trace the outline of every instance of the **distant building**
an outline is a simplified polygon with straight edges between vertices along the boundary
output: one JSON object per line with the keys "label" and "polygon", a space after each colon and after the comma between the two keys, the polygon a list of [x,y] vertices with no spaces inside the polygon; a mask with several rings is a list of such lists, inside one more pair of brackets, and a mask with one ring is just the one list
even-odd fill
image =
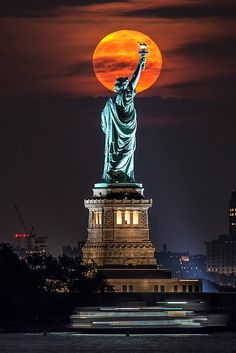
{"label": "distant building", "polygon": [[17,233],[16,235],[15,233],[14,246],[14,250],[15,252],[18,256],[23,258],[29,256],[33,254],[43,255],[47,253],[48,251],[48,237],[38,237],[38,236],[25,233]]}
{"label": "distant building", "polygon": [[217,240],[214,240],[206,243],[207,247],[207,272],[214,273],[226,275],[236,275],[236,232],[228,235],[220,235]]}
{"label": "distant building", "polygon": [[14,250],[18,257],[23,258],[27,256],[27,253],[29,249],[29,241],[30,235],[25,233],[17,233],[16,235],[15,233],[14,244]]}
{"label": "distant building", "polygon": [[203,255],[189,255],[189,252],[172,252],[168,250],[165,244],[162,251],[156,254],[157,262],[159,268],[162,269],[166,268],[171,270],[173,278],[201,278],[205,276],[206,270],[206,257]]}
{"label": "distant building", "polygon": [[214,240],[206,242],[207,252],[207,271],[213,281],[215,281],[218,285],[236,287],[236,190],[233,189],[230,200],[229,205],[229,234],[221,235],[217,237],[219,238]]}
{"label": "distant building", "polygon": [[74,258],[77,257],[81,257],[82,259],[82,249],[85,243],[85,241],[78,241],[78,247],[74,247],[73,249],[70,245],[63,246],[63,255]]}
{"label": "distant building", "polygon": [[30,242],[29,253],[32,254],[44,255],[45,254],[48,252],[48,237],[43,237],[31,236],[30,238]]}
{"label": "distant building", "polygon": [[212,280],[219,285],[225,287],[231,287],[236,288],[236,231],[227,235],[219,235],[218,240],[214,240],[206,243],[207,247],[207,270]]}
{"label": "distant building", "polygon": [[229,205],[229,233],[236,232],[236,190],[233,189]]}
{"label": "distant building", "polygon": [[198,255],[190,255],[189,259],[189,270],[191,277],[196,278],[201,278],[205,277],[206,271],[206,256],[201,254],[196,254]]}

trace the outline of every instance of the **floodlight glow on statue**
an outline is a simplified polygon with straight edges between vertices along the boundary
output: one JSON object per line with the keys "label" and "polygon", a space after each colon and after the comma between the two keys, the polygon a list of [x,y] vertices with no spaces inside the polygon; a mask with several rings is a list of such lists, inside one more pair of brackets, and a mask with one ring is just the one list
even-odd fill
{"label": "floodlight glow on statue", "polygon": [[102,121],[102,129],[105,135],[105,154],[103,176],[103,182],[108,184],[119,183],[126,184],[135,183],[134,168],[134,154],[136,147],[136,131],[137,127],[136,112],[134,104],[134,98],[136,94],[136,89],[143,71],[145,69],[146,59],[148,52],[146,43],[135,41],[137,47],[137,51],[140,57],[135,70],[131,75],[117,78],[114,84],[114,89],[115,95],[108,99],[103,110],[101,115]]}

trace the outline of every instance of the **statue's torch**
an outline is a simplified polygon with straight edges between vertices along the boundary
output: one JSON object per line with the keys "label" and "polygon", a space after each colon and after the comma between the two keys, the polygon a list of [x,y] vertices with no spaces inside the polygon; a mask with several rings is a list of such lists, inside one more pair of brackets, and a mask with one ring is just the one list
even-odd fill
{"label": "statue's torch", "polygon": [[[140,58],[145,57],[146,60],[147,53],[148,55],[147,44],[143,42],[142,43],[138,42],[140,47],[140,49],[138,53],[139,53],[140,57]],[[145,68],[145,61],[142,65],[142,70],[146,69]]]}

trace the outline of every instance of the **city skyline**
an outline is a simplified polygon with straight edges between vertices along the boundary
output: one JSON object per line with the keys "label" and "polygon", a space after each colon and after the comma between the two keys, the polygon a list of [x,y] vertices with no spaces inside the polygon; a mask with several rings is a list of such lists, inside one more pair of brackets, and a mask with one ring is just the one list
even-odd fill
{"label": "city skyline", "polygon": [[36,3],[32,1],[12,1],[10,5],[0,5],[2,46],[0,59],[2,110],[2,119],[0,141],[1,158],[0,241],[12,242],[14,234],[23,231],[12,206],[12,200],[17,203],[29,228],[33,224],[39,236],[49,237],[49,251],[58,254],[64,244],[75,244],[87,236],[87,215],[83,201],[91,196],[94,183],[100,182],[102,177],[104,140],[100,127],[100,113],[110,92],[100,85],[93,72],[92,55],[99,41],[110,32],[124,28],[138,30],[150,36],[159,45],[163,58],[163,67],[160,77],[154,86],[136,97],[138,119],[137,148],[135,156],[136,181],[143,183],[146,198],[153,198],[154,205],[150,213],[151,236],[158,251],[166,242],[173,251],[189,251],[193,254],[205,252],[205,243],[228,231],[228,206],[232,188],[236,186],[235,139],[236,124],[234,115],[235,87],[235,24],[236,8],[232,1],[202,2],[174,0],[167,1],[122,1],[118,3],[110,1],[65,1]]}

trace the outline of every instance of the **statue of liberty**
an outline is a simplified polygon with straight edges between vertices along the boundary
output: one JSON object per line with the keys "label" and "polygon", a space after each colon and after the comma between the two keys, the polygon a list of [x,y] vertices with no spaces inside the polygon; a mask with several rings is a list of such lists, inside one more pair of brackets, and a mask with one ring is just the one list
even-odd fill
{"label": "statue of liberty", "polygon": [[108,99],[101,115],[102,121],[102,129],[105,134],[105,155],[103,177],[103,182],[108,183],[135,183],[134,170],[134,152],[136,148],[136,131],[137,125],[136,116],[136,112],[134,104],[134,98],[136,94],[136,87],[140,78],[141,71],[145,69],[145,65],[147,52],[145,43],[139,43],[141,48],[139,52],[140,58],[136,69],[132,75],[128,77],[123,77],[117,78],[114,87],[115,95]]}

